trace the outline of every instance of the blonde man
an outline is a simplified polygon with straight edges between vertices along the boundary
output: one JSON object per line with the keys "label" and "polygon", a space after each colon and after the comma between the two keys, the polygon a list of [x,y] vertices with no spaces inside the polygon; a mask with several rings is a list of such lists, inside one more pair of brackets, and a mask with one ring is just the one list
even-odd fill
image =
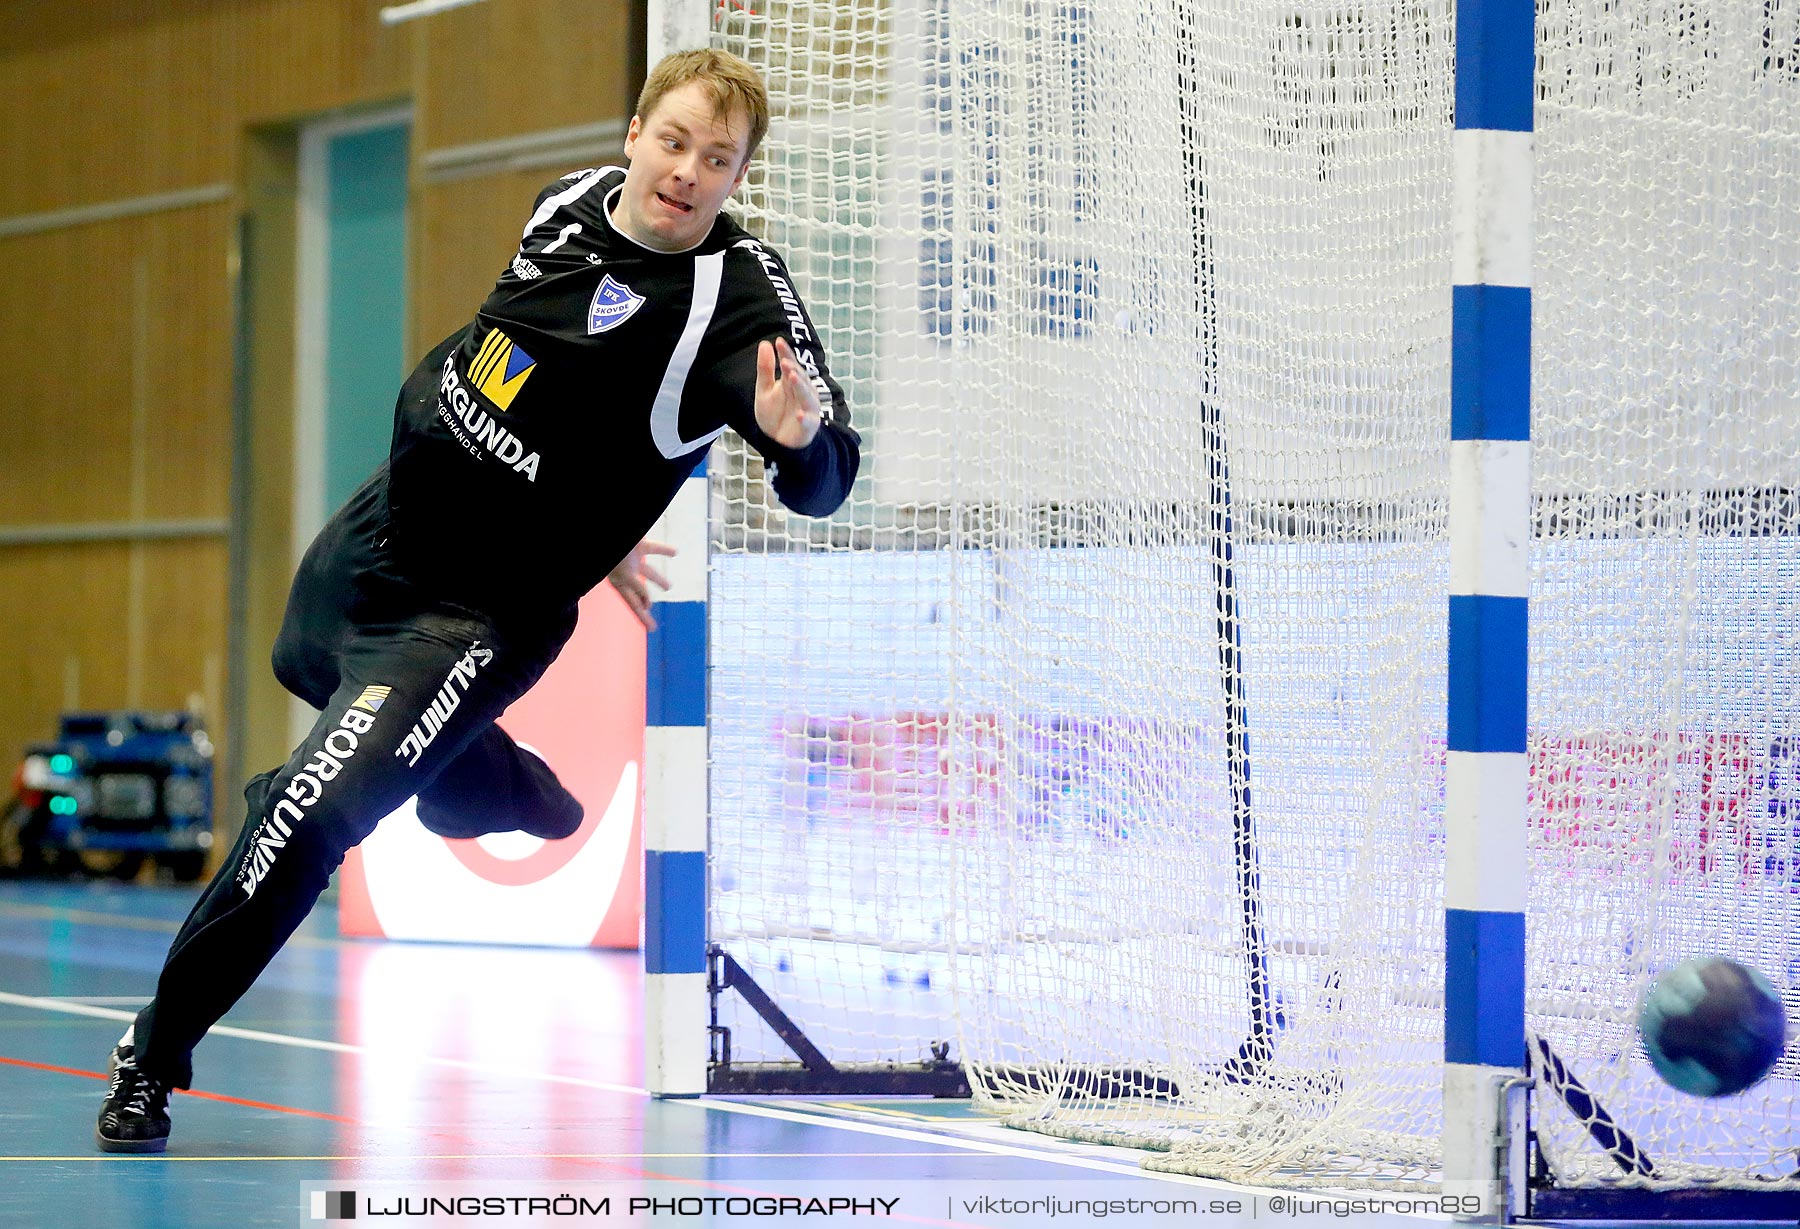
{"label": "blonde man", "polygon": [[428,829],[462,838],[513,826],[551,840],[572,834],[582,809],[541,761],[517,747],[494,720],[543,673],[572,632],[579,597],[608,578],[646,625],[658,544],[641,540],[720,433],[731,427],[764,455],[777,497],[801,514],[826,515],[845,499],[859,464],[858,441],[814,328],[780,256],[721,213],[768,127],[768,98],[754,68],[726,53],[704,50],[670,55],[650,72],[624,143],[630,165],[574,172],[541,192],[514,257],[471,323],[430,351],[401,388],[390,457],[323,529],[300,565],[273,657],[277,678],[323,713],[286,765],[251,780],[244,832],[173,942],[154,996],[116,1047],[96,1140],[105,1151],[152,1152],[167,1147],[169,1090],[190,1086],[194,1046],[242,995],[302,921],[347,851],[412,795]]}

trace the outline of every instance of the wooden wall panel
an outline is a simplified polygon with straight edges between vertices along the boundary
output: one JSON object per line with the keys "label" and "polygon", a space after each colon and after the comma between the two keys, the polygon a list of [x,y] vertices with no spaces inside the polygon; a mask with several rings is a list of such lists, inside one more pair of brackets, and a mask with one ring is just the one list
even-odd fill
{"label": "wooden wall panel", "polygon": [[233,180],[237,170],[237,133],[242,124],[406,95],[417,26],[383,27],[376,0],[110,0],[106,5],[56,4],[14,0],[0,5],[0,78],[9,106],[0,112],[0,142],[13,166],[30,168],[29,174],[0,177],[0,218]]}
{"label": "wooden wall panel", "polygon": [[421,149],[495,140],[530,132],[597,123],[629,116],[628,84],[635,31],[630,4],[587,0],[488,0],[480,4],[446,12],[424,24],[418,120]]}
{"label": "wooden wall panel", "polygon": [[0,277],[19,294],[0,334],[0,369],[10,373],[7,413],[12,425],[0,488],[0,525],[45,522],[120,520],[127,516],[131,434],[133,305],[148,290],[130,241],[132,228],[124,222],[0,241]]}
{"label": "wooden wall panel", "polygon": [[148,285],[147,312],[135,316],[134,413],[142,417],[141,475],[134,472],[133,490],[145,515],[157,518],[223,518],[229,515],[232,374],[231,261],[235,212],[228,204],[168,212],[136,220],[135,259]]}
{"label": "wooden wall panel", "polygon": [[126,615],[131,633],[123,698],[132,706],[173,709],[187,707],[196,697],[210,725],[218,728],[223,722],[226,621],[226,543],[223,536],[138,543],[131,548],[141,559],[141,590],[132,596],[132,610]]}
{"label": "wooden wall panel", "polygon": [[229,271],[231,208],[219,203],[0,240],[0,273],[28,305],[0,335],[0,368],[17,374],[8,395],[9,415],[18,428],[7,449],[8,481],[0,486],[0,525],[128,520],[134,518],[224,517],[228,512],[231,332]]}
{"label": "wooden wall panel", "polygon": [[64,705],[99,706],[121,697],[127,675],[129,547],[115,542],[74,547],[35,547],[0,549],[0,627],[5,627],[5,700],[0,705],[0,743],[11,762],[27,742],[51,738]]}
{"label": "wooden wall panel", "polygon": [[229,76],[236,90],[236,113],[243,122],[290,121],[297,115],[406,99],[412,92],[416,45],[423,28],[418,21],[390,27],[380,22],[378,12],[395,0],[283,0],[247,5],[226,34],[236,68]]}

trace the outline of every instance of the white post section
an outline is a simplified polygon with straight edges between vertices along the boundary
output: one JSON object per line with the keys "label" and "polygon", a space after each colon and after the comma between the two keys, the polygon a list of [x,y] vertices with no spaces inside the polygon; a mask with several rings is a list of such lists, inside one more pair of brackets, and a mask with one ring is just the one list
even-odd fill
{"label": "white post section", "polygon": [[1533,0],[1458,0],[1456,25],[1450,538],[1445,995],[1444,1195],[1480,1201],[1479,1213],[1463,1206],[1461,1218],[1504,1221],[1523,1211],[1522,1089],[1525,1063],[1525,954],[1529,545],[1531,540],[1529,423],[1535,10]]}
{"label": "white post section", "polygon": [[701,48],[709,45],[713,10],[711,4],[687,0],[647,0],[647,63],[652,68],[661,59],[674,51]]}
{"label": "white post section", "polygon": [[[678,549],[669,567],[670,591],[652,608],[659,626],[648,638],[644,822],[645,874],[645,1082],[655,1096],[696,1096],[706,1091],[710,1012],[706,966],[706,905],[707,795],[706,671],[708,532],[708,485],[705,458],[649,535]],[[651,67],[670,52],[708,45],[712,9],[693,0],[648,0],[647,60]]]}

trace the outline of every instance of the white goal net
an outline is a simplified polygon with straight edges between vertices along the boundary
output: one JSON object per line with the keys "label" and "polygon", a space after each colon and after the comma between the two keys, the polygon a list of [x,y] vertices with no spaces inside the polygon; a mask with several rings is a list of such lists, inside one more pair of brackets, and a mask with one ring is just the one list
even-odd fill
{"label": "white goal net", "polygon": [[[1155,1166],[1257,1181],[1408,1186],[1435,1181],[1441,1123],[1453,10],[1448,0],[1242,4],[1194,0],[937,0],[827,4],[763,0],[719,9],[713,40],[763,69],[776,106],[768,143],[740,197],[742,215],[789,258],[865,437],[865,469],[846,508],[822,522],[784,513],[740,444],[714,450],[710,606],[711,934],[836,1063],[964,1062],[980,1101],[1020,1127],[1155,1148]],[[1705,1103],[1660,1085],[1635,1042],[1635,1004],[1655,974],[1691,955],[1728,954],[1763,971],[1800,1017],[1800,27],[1795,1],[1543,0],[1538,35],[1528,1021],[1658,1166],[1642,1183],[1794,1183],[1794,1058],[1749,1094]],[[1625,1180],[1551,1091],[1536,1114],[1546,1161],[1569,1184]],[[790,1062],[793,1054],[738,999],[721,998],[733,1062]]]}

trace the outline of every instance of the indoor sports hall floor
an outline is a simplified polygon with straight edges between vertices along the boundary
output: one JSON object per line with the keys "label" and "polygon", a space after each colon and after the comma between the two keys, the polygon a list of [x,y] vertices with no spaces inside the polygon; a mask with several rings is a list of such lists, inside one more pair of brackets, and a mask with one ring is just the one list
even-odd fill
{"label": "indoor sports hall floor", "polygon": [[[312,1224],[311,1189],[360,1187],[425,1192],[531,1182],[533,1195],[653,1189],[712,1195],[898,1189],[944,1193],[933,1215],[904,1217],[900,1223],[947,1225],[1089,1224],[1086,1219],[973,1215],[950,1199],[985,1191],[1214,1199],[1245,1195],[1238,1188],[1142,1173],[1132,1151],[1066,1144],[972,1120],[956,1102],[656,1101],[642,1093],[638,954],[338,940],[330,908],[320,908],[198,1054],[195,1092],[173,1098],[174,1139],[163,1157],[102,1156],[91,1138],[108,1049],[150,989],[169,940],[194,894],[193,889],[70,883],[0,882],[0,1226],[195,1229]],[[1193,1219],[1110,1219],[1103,1223],[1230,1225],[1279,1222],[1262,1202]],[[1437,1217],[1323,1215],[1321,1224],[1406,1225],[1445,1223]],[[660,1223],[650,1219],[559,1223]]]}

